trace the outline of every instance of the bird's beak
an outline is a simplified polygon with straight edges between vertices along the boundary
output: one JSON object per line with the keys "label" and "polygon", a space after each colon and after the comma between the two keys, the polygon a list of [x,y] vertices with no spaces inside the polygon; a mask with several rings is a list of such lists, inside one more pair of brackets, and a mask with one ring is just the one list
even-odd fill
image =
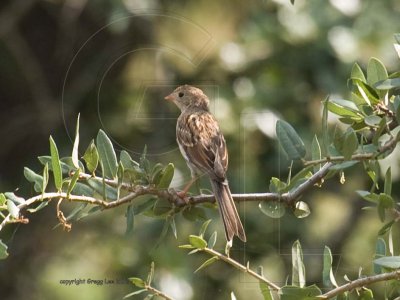
{"label": "bird's beak", "polygon": [[168,101],[172,101],[174,98],[172,94],[169,95],[164,98],[164,99]]}

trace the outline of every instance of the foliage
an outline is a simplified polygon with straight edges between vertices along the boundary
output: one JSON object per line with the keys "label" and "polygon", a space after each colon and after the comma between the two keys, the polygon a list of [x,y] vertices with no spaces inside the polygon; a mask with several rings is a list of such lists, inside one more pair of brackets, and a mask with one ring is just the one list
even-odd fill
{"label": "foliage", "polygon": [[[260,291],[264,299],[273,299],[272,292],[276,292],[280,299],[326,299],[340,296],[344,299],[373,299],[373,291],[365,286],[372,282],[393,280],[399,276],[400,256],[396,256],[393,245],[392,227],[398,222],[400,214],[398,204],[392,194],[392,179],[391,168],[387,169],[382,187],[379,181],[380,175],[377,166],[377,161],[391,154],[399,140],[400,86],[400,71],[389,75],[379,59],[373,58],[369,62],[366,75],[356,63],[353,67],[350,78],[351,96],[349,100],[327,98],[323,103],[322,124],[322,137],[315,135],[308,154],[305,144],[292,126],[283,120],[279,120],[276,125],[276,132],[280,145],[290,161],[302,161],[304,167],[294,177],[290,174],[285,182],[275,177],[270,180],[270,197],[259,203],[260,211],[272,218],[282,218],[288,207],[298,219],[308,217],[311,212],[307,203],[298,199],[316,183],[322,188],[325,180],[338,172],[342,174],[349,168],[361,163],[366,174],[372,181],[370,191],[360,190],[356,193],[375,209],[380,220],[385,223],[378,234],[382,237],[388,235],[388,247],[383,237],[377,240],[376,254],[373,261],[375,274],[368,277],[360,271],[357,279],[339,285],[332,271],[333,257],[330,249],[326,245],[323,256],[322,284],[331,290],[324,294],[316,284],[307,285],[306,268],[300,241],[295,241],[292,246],[292,272],[290,285],[279,286],[264,277],[261,265],[258,273],[232,259],[229,254],[231,245],[227,244],[226,255],[214,250],[217,239],[217,231],[206,241],[204,235],[211,220],[206,221],[201,227],[199,235],[189,235],[189,243],[179,247],[191,250],[189,254],[203,252],[211,256],[196,269],[195,273],[219,261],[225,262],[259,280]],[[78,115],[72,152],[70,156],[60,158],[56,141],[50,136],[50,155],[38,157],[44,168],[37,173],[26,166],[24,176],[32,184],[37,195],[27,199],[12,192],[0,193],[1,224],[0,230],[10,223],[28,223],[28,219],[21,214],[26,210],[31,213],[36,213],[54,199],[58,199],[57,216],[64,229],[70,231],[73,222],[105,209],[127,204],[126,216],[126,235],[133,232],[135,216],[140,214],[166,220],[159,241],[163,240],[170,229],[176,239],[177,233],[175,218],[180,213],[189,220],[204,219],[202,203],[214,200],[200,195],[182,199],[170,186],[174,173],[174,164],[150,163],[145,146],[139,161],[133,160],[127,151],[122,151],[118,159],[112,142],[104,131],[100,130],[95,140],[91,141],[83,156],[83,163],[79,158],[79,119]],[[146,292],[151,296],[157,295],[167,299],[171,299],[151,285],[154,275],[154,262],[146,280],[135,277],[128,280],[141,289],[125,296],[129,297]],[[327,123],[328,111],[338,116],[340,122],[345,125],[344,131],[337,126],[332,134]],[[60,205],[63,201],[76,202],[76,207],[65,217]],[[0,259],[8,257],[7,246],[0,240]],[[399,287],[397,283],[387,287],[389,295]],[[54,175],[51,182],[49,172]]]}

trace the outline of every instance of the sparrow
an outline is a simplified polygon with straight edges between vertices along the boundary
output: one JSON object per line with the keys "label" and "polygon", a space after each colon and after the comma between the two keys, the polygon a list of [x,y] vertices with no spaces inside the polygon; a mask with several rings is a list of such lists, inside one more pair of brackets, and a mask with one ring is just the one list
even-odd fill
{"label": "sparrow", "polygon": [[220,213],[224,226],[227,241],[231,243],[235,235],[239,237],[242,241],[246,242],[246,236],[235,205],[230,190],[226,174],[228,166],[228,154],[225,139],[221,132],[217,121],[211,113],[209,109],[209,99],[201,89],[187,85],[177,87],[170,95],[165,97],[165,99],[174,103],[182,111],[177,120],[176,131],[176,139],[181,153],[185,159],[188,166],[191,172],[191,179],[179,195],[184,198],[191,185],[201,176],[205,175],[209,177],[212,189],[218,204]]}

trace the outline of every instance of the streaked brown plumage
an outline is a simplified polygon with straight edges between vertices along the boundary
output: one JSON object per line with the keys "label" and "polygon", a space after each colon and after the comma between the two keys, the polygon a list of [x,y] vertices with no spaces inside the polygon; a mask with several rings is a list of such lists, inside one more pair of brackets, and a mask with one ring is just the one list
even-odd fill
{"label": "streaked brown plumage", "polygon": [[177,140],[180,150],[186,161],[191,171],[192,177],[192,181],[182,190],[185,195],[191,184],[201,175],[206,173],[209,177],[213,191],[218,203],[225,230],[227,240],[231,241],[236,234],[242,241],[246,241],[245,233],[234,203],[231,194],[226,176],[226,172],[228,167],[228,154],[224,137],[221,132],[218,124],[216,120],[209,110],[209,98],[199,89],[188,85],[184,85],[177,88],[169,95],[165,99],[173,102],[181,109],[181,114],[177,121],[176,132]]}

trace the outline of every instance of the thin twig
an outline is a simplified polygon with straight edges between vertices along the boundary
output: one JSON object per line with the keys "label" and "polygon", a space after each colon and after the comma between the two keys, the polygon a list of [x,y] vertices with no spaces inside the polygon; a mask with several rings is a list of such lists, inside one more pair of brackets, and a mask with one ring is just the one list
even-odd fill
{"label": "thin twig", "polygon": [[174,299],[170,297],[159,290],[149,285],[145,285],[145,289],[150,292],[154,295],[164,298],[166,300],[172,300]]}
{"label": "thin twig", "polygon": [[321,159],[309,161],[305,161],[304,164],[306,166],[314,165],[329,162],[333,162],[356,161],[360,161],[365,160],[374,159],[378,156],[388,151],[392,151],[396,145],[398,141],[398,138],[394,137],[393,137],[388,141],[380,148],[379,148],[377,152],[365,153],[356,154],[352,155],[350,159],[347,159],[343,156],[336,156],[326,157]]}
{"label": "thin twig", "polygon": [[201,250],[213,256],[215,256],[219,259],[229,264],[243,272],[247,273],[258,280],[263,282],[269,286],[271,288],[276,291],[277,291],[281,288],[275,284],[252,270],[236,261],[227,256],[220,253],[212,249],[205,247],[207,248],[201,249]]}
{"label": "thin twig", "polygon": [[400,270],[397,270],[390,273],[386,273],[367,277],[355,280],[348,283],[344,285],[338,287],[320,296],[319,297],[319,298],[324,299],[329,299],[334,297],[347,291],[350,291],[357,288],[362,287],[378,282],[383,281],[387,281],[393,279],[399,279],[400,277]]}

